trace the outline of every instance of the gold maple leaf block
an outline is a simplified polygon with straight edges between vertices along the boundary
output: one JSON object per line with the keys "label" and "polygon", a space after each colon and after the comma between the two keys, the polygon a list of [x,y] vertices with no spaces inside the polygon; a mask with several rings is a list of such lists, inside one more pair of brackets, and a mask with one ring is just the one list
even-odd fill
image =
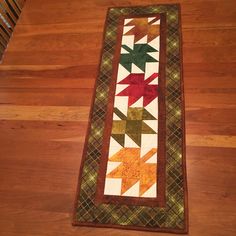
{"label": "gold maple leaf block", "polygon": [[126,26],[134,26],[133,28],[124,34],[125,35],[134,35],[135,37],[134,43],[135,42],[136,42],[143,38],[145,36],[147,36],[147,41],[149,42],[153,40],[155,38],[160,35],[160,26],[158,25],[152,24],[155,23],[158,19],[159,21],[159,17],[155,17],[153,20],[148,22],[148,18],[136,18],[126,24]]}
{"label": "gold maple leaf block", "polygon": [[140,180],[140,187],[139,196],[142,196],[151,186],[157,182],[157,163],[145,163],[157,152],[157,148],[152,148],[142,157],[140,157],[140,148],[123,148],[115,154],[109,158],[109,161],[116,162],[123,162],[106,176],[108,178],[122,178],[121,194],[123,194],[129,189],[136,183]]}

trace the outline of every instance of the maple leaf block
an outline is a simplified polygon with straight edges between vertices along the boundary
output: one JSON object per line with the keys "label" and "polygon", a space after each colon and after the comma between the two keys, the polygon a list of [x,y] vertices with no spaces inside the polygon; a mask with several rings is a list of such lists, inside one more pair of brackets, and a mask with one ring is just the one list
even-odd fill
{"label": "maple leaf block", "polygon": [[159,62],[147,53],[150,52],[157,52],[157,50],[147,44],[134,44],[134,46],[133,50],[127,46],[126,45],[122,45],[122,48],[126,50],[129,53],[121,54],[120,57],[120,64],[130,72],[131,72],[132,63],[133,63],[143,71],[145,71],[145,66],[146,62]]}
{"label": "maple leaf block", "polygon": [[129,86],[115,96],[127,96],[129,97],[128,102],[128,106],[130,106],[140,99],[142,96],[143,98],[143,104],[144,108],[146,106],[157,97],[158,97],[158,85],[152,84],[148,84],[151,82],[156,78],[158,77],[158,73],[153,73],[151,76],[146,79],[143,78],[145,78],[145,74],[130,74],[125,78],[117,84],[129,84]]}

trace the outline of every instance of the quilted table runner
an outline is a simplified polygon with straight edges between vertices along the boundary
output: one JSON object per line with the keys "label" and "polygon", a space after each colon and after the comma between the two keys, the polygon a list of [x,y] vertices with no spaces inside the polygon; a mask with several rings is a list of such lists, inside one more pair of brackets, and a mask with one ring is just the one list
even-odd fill
{"label": "quilted table runner", "polygon": [[155,231],[163,231],[179,233],[187,233],[187,210],[185,158],[183,93],[182,84],[180,14],[178,5],[155,5],[157,6],[109,8],[104,33],[104,42],[91,112],[89,126],[81,166],[74,214],[73,225],[81,225]]}

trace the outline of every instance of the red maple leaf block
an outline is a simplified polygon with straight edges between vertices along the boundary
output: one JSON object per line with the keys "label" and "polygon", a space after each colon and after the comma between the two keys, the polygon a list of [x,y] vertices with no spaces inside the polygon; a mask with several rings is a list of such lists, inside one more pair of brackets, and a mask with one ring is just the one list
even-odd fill
{"label": "red maple leaf block", "polygon": [[129,84],[129,86],[115,96],[127,96],[129,97],[128,102],[128,106],[130,106],[140,99],[142,96],[143,98],[143,106],[145,107],[157,97],[158,97],[158,85],[152,84],[148,84],[151,82],[156,78],[158,77],[158,73],[154,73],[149,77],[146,79],[144,79],[145,74],[144,73],[138,74],[134,73],[129,75],[117,84]]}

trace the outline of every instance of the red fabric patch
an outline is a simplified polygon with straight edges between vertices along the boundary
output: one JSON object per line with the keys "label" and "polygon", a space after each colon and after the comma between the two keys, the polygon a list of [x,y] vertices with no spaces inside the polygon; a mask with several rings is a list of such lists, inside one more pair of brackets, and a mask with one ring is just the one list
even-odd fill
{"label": "red fabric patch", "polygon": [[144,108],[146,106],[157,97],[158,97],[158,85],[150,85],[148,84],[154,80],[154,79],[158,77],[158,73],[153,73],[152,75],[145,80],[144,79],[145,74],[131,74],[118,83],[119,84],[129,84],[129,86],[115,96],[128,96],[129,98],[128,102],[128,106],[130,106],[140,99],[142,96],[143,98],[143,104]]}

